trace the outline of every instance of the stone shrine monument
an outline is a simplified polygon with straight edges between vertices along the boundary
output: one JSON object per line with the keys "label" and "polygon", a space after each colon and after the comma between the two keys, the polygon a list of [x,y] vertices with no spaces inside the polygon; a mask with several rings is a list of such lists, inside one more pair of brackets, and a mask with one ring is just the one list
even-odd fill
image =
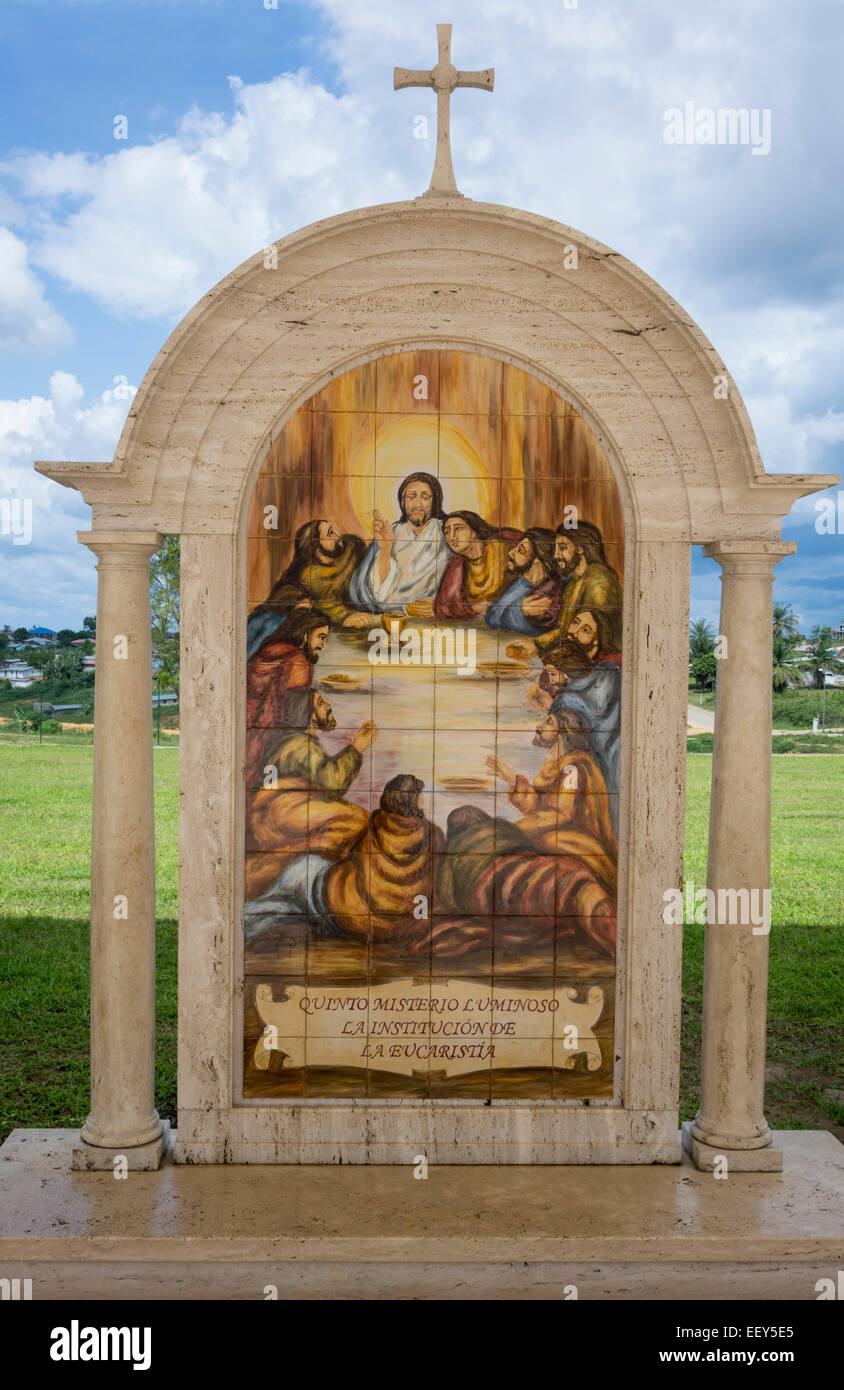
{"label": "stone shrine monument", "polygon": [[[87,1183],[101,1202],[117,1155],[133,1170],[166,1168],[186,1199],[197,1165],[327,1165],[306,1184],[288,1168],[242,1169],[242,1193],[261,1191],[273,1209],[310,1200],[342,1230],[342,1194],[375,1190],[355,1165],[462,1165],[483,1191],[482,1165],[538,1165],[512,1175],[512,1200],[557,1247],[544,1260],[663,1265],[644,1290],[669,1286],[677,1260],[710,1260],[711,1279],[696,1271],[698,1296],[724,1296],[726,1267],[776,1260],[828,1272],[828,1194],[841,1179],[840,1147],[830,1135],[771,1136],[763,1108],[769,922],[710,921],[706,929],[701,1108],[678,1133],[682,930],[665,908],[683,878],[690,547],[700,543],[721,568],[722,593],[708,872],[714,900],[755,901],[770,885],[771,590],[775,565],[796,547],[781,540],[781,522],[797,499],[832,485],[831,476],[766,475],[743,402],[718,354],[678,304],[623,256],[543,216],[463,198],[454,182],[449,135],[449,96],[460,85],[492,91],[494,71],[458,72],[451,60],[451,25],[438,25],[439,59],[431,72],[395,69],[395,87],[431,86],[438,95],[436,158],[429,191],[412,201],[352,211],[302,229],[263,249],[209,292],[173,331],[136,393],[113,461],[36,464],[92,506],[91,529],[78,538],[97,555],[98,589],[91,933],[91,1110],[80,1137],[16,1131],[8,1145],[23,1193],[38,1145],[58,1190]],[[149,560],[169,534],[181,537],[181,618],[178,1135],[157,1117],[153,1096],[155,915]],[[675,1230],[627,1229],[617,1204],[673,1212],[692,1172],[695,1234],[681,1253]],[[629,1199],[607,1165],[661,1165]],[[441,1234],[460,1213],[469,1190],[452,1169]],[[740,1181],[785,1194],[752,1218]],[[154,1206],[164,1170],[123,1185]],[[567,1212],[581,1245],[568,1247],[548,1208]],[[712,1183],[714,1162],[761,1176]],[[565,1165],[601,1165],[580,1176],[581,1214]],[[268,1238],[253,1260],[285,1259]],[[24,1239],[5,1252],[26,1264]]]}

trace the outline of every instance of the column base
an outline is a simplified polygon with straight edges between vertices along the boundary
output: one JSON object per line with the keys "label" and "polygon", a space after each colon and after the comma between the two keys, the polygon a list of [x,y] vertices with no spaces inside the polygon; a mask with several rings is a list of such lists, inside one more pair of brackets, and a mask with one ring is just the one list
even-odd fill
{"label": "column base", "polygon": [[781,1172],[783,1165],[782,1151],[769,1145],[761,1148],[742,1150],[713,1147],[695,1138],[692,1132],[692,1121],[682,1123],[681,1132],[681,1143],[697,1169],[704,1171],[714,1171],[716,1157],[726,1159],[728,1172]]}
{"label": "column base", "polygon": [[119,1148],[107,1148],[90,1145],[80,1138],[73,1146],[71,1165],[72,1171],[115,1171],[115,1159],[124,1159],[128,1171],[157,1171],[171,1142],[169,1120],[162,1120],[162,1133],[151,1142],[139,1146]]}

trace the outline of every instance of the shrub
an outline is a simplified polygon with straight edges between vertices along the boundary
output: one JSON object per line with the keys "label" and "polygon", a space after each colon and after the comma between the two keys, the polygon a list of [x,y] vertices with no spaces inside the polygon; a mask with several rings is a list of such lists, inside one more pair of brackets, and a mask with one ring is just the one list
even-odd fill
{"label": "shrub", "polygon": [[[800,728],[811,728],[814,715],[820,716],[823,708],[823,691],[812,688],[800,689],[789,689],[773,694],[773,727]],[[828,688],[826,692],[826,722],[828,727],[844,726],[844,688]]]}

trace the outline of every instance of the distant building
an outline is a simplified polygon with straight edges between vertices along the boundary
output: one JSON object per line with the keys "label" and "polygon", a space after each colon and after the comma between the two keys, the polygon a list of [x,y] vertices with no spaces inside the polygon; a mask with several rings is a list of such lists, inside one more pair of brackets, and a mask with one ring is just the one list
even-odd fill
{"label": "distant building", "polygon": [[29,629],[29,636],[31,637],[49,639],[56,637],[56,632],[46,627],[38,627],[34,626]]}
{"label": "distant building", "polygon": [[42,678],[42,673],[22,659],[11,659],[0,662],[0,680],[9,679],[13,689],[26,689]]}

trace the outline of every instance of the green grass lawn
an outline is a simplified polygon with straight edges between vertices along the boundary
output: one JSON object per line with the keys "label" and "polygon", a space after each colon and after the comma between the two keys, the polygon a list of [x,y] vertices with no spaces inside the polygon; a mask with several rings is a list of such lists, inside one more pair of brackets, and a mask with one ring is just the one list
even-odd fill
{"label": "green grass lawn", "polygon": [[[844,1107],[841,1103],[844,1006],[844,826],[840,810],[844,799],[844,758],[810,756],[773,758],[772,821],[772,926],[770,942],[766,1114],[772,1128],[830,1128],[844,1140]],[[685,926],[681,1084],[681,1114],[689,1119],[697,1101],[703,974],[703,926]],[[688,758],[685,874],[698,886],[705,885],[711,756],[691,753]]]}
{"label": "green grass lawn", "polygon": [[[29,740],[0,743],[0,790],[5,838],[0,877],[0,1139],[14,1126],[78,1126],[88,1109],[88,884],[92,752],[82,743],[56,745]],[[842,960],[844,953],[844,891],[842,887],[844,760],[833,756],[775,757],[773,791],[773,883],[767,1105],[768,1122],[775,1127],[829,1127],[844,1137],[844,1110],[832,1092],[841,1088]],[[176,967],[178,752],[164,749],[156,753],[158,972],[156,1103],[163,1116],[176,1118]],[[681,1116],[690,1119],[697,1107],[704,927],[689,925],[685,929]],[[688,769],[686,877],[699,886],[705,882],[710,756],[690,753]]]}
{"label": "green grass lawn", "polygon": [[[92,749],[80,743],[38,746],[37,741],[0,747],[0,798],[6,840],[0,870],[0,1139],[14,1126],[74,1126],[83,1122],[88,1110],[89,950],[88,925]],[[156,1097],[161,1114],[175,1117],[176,1075],[176,1013],[178,752],[162,748],[156,755],[157,893],[157,998]]]}

